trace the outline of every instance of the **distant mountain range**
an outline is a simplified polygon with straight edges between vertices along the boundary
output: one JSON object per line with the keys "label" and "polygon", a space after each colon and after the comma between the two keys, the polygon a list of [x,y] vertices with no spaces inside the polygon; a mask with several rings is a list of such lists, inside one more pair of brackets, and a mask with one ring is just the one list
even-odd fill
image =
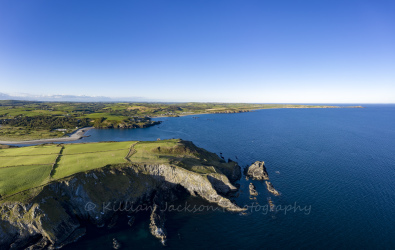
{"label": "distant mountain range", "polygon": [[139,102],[156,101],[154,100],[149,100],[145,98],[141,97],[117,97],[117,98],[101,96],[97,96],[75,95],[39,95],[23,94],[11,95],[4,93],[0,93],[0,100],[15,100],[38,101],[59,101],[82,102],[124,102],[122,101],[129,102]]}

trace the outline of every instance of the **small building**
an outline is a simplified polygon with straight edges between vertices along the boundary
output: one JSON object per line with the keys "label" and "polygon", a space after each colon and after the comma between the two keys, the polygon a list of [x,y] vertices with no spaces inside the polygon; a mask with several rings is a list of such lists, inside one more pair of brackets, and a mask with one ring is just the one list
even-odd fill
{"label": "small building", "polygon": [[55,129],[55,131],[64,132],[68,131],[66,130],[68,129]]}

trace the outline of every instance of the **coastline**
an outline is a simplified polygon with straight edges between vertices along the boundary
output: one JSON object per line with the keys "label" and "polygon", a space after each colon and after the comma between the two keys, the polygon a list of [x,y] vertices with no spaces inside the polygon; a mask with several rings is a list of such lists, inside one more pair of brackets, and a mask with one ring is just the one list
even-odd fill
{"label": "coastline", "polygon": [[158,118],[172,118],[188,116],[199,115],[216,114],[234,114],[241,113],[252,112],[256,110],[262,110],[260,109],[254,109],[252,110],[239,111],[233,112],[226,112],[202,113],[185,114],[181,114],[176,116],[167,116],[169,115],[163,116],[156,116],[150,117],[151,119]]}
{"label": "coastline", "polygon": [[233,114],[240,113],[253,112],[258,110],[273,109],[325,109],[330,108],[328,109],[339,108],[364,108],[361,106],[351,106],[347,107],[337,106],[325,106],[309,107],[305,106],[307,107],[274,107],[262,108],[258,108],[247,110],[238,111],[232,112],[214,112],[208,113],[210,112],[204,113],[198,113],[186,114],[182,114],[175,116],[167,116],[169,115],[163,116],[153,116],[149,118],[168,118],[168,117],[172,118],[177,117],[181,117],[195,115],[217,114]]}
{"label": "coastline", "polygon": [[4,145],[13,144],[11,145],[26,144],[44,143],[57,142],[62,142],[75,141],[81,139],[84,135],[85,133],[91,129],[93,129],[93,127],[84,127],[86,128],[81,128],[72,133],[70,136],[66,137],[55,138],[41,139],[32,140],[20,141],[0,141],[0,144],[6,144]]}
{"label": "coastline", "polygon": [[[0,141],[0,145],[22,145],[26,144],[45,143],[60,142],[64,142],[75,141],[81,139],[87,131],[95,127],[86,127],[77,130],[67,137],[54,138],[40,139],[21,141]],[[279,109],[300,108],[304,109],[309,108],[364,108],[361,106],[352,106],[348,107],[332,106],[323,106],[321,107],[291,107],[269,108],[259,108],[255,109],[238,111],[230,112],[219,112],[203,113],[181,114],[177,116],[159,116],[149,117],[152,119],[165,118],[169,118],[189,116],[203,115],[212,114],[232,114],[249,112],[253,112],[258,110],[271,109]]]}

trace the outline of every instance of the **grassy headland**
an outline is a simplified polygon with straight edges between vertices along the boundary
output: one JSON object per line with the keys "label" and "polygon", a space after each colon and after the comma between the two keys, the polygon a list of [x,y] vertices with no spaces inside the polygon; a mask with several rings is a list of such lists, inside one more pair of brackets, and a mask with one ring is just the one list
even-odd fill
{"label": "grassy headland", "polygon": [[4,198],[11,195],[32,189],[42,186],[54,181],[82,172],[105,167],[115,167],[120,168],[129,166],[135,164],[167,164],[177,166],[197,173],[204,174],[216,173],[216,169],[224,169],[233,167],[234,162],[227,163],[214,154],[197,147],[190,142],[177,139],[168,140],[149,142],[139,142],[135,141],[74,144],[43,145],[17,148],[12,148],[0,149],[0,198]]}

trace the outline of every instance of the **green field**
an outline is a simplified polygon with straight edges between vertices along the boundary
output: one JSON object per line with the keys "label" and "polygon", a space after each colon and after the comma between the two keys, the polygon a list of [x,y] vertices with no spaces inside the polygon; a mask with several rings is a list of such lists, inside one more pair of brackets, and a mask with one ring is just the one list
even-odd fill
{"label": "green field", "polygon": [[79,172],[83,172],[113,164],[128,163],[129,161],[125,159],[129,152],[132,145],[137,142],[132,141],[125,142],[108,142],[98,143],[47,145],[0,149],[0,196],[8,195],[44,184],[51,181],[69,176]]}
{"label": "green field", "polygon": [[47,145],[43,146],[38,146],[24,147],[12,148],[4,149],[0,149],[0,157],[7,156],[14,156],[31,155],[31,156],[47,154],[59,154],[61,147],[60,147],[56,145]]}
{"label": "green field", "polygon": [[18,156],[0,157],[0,168],[15,166],[32,165],[50,165],[54,163],[57,157],[57,155],[53,154],[48,154],[50,155],[46,155],[26,156]]}
{"label": "green field", "polygon": [[131,145],[136,142],[127,141],[125,142],[102,142],[98,143],[76,144],[70,144],[64,145],[63,155],[72,154],[76,154],[93,152],[108,151],[112,150],[129,149]]}
{"label": "green field", "polygon": [[90,170],[103,167],[107,165],[123,163],[128,162],[124,159],[127,154],[129,150],[128,149],[124,150],[119,150],[107,152],[93,153],[88,153],[72,155],[64,155],[60,157],[60,160],[53,176],[54,179],[58,179],[69,176],[76,173]]}
{"label": "green field", "polygon": [[48,182],[50,174],[52,167],[51,165],[35,165],[33,166],[24,166],[5,168],[0,168],[0,196],[8,194],[13,194],[25,190],[39,186]]}

